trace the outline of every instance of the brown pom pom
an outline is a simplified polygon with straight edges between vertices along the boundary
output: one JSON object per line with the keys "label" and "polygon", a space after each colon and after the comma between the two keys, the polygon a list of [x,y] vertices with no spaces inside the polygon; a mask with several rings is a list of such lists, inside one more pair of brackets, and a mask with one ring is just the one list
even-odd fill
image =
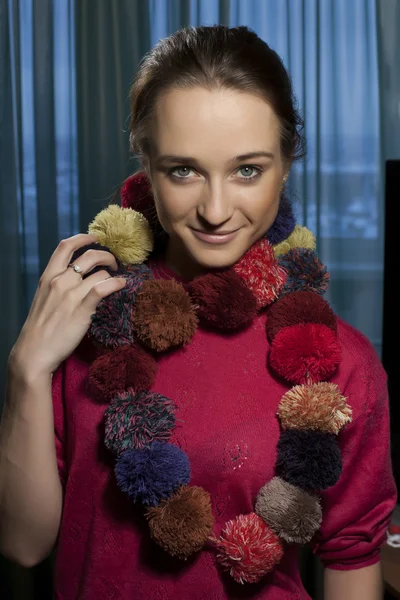
{"label": "brown pom pom", "polygon": [[91,392],[96,399],[100,401],[110,401],[118,392],[126,392],[130,387],[132,392],[137,392],[150,389],[154,382],[157,371],[157,364],[153,357],[144,350],[138,346],[131,346],[125,345],[120,347],[97,358],[91,366],[89,372],[89,384]]}
{"label": "brown pom pom", "polygon": [[272,342],[274,338],[282,328],[303,323],[307,323],[324,324],[336,333],[337,331],[337,321],[334,313],[326,300],[314,292],[308,291],[296,291],[284,296],[272,305],[269,309],[267,315],[266,329],[269,340]]}
{"label": "brown pom pom", "polygon": [[292,429],[317,430],[326,433],[332,433],[337,435],[342,428],[351,421],[352,409],[347,403],[345,397],[341,395],[340,389],[336,384],[327,382],[320,382],[315,384],[294,386],[283,396],[278,407],[277,414],[280,419],[283,429]]}
{"label": "brown pom pom", "polygon": [[319,498],[283,480],[279,477],[275,477],[261,488],[258,494],[255,506],[255,511],[270,527],[279,537],[290,543],[303,544],[309,542],[320,526],[322,519],[322,510]]}
{"label": "brown pom pom", "polygon": [[195,278],[189,286],[189,292],[196,306],[200,320],[215,328],[226,330],[234,330],[250,325],[257,313],[257,300],[252,292],[234,270],[229,270],[221,273],[211,273]]}
{"label": "brown pom pom", "polygon": [[170,499],[163,501],[156,507],[149,509],[146,514],[148,519],[152,538],[169,554],[185,560],[192,554],[198,552],[205,544],[212,530],[214,522],[212,512],[210,495],[203,488],[196,486],[182,486]]}
{"label": "brown pom pom", "polygon": [[198,320],[189,296],[181,284],[173,280],[150,280],[144,282],[136,298],[136,305],[133,312],[133,327],[138,339],[151,348],[159,352],[174,346],[185,345],[190,342],[197,328]]}

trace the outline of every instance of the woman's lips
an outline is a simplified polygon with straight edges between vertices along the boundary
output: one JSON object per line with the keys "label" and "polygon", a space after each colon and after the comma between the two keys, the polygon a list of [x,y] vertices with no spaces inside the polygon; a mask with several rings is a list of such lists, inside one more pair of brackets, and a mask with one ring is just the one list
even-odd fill
{"label": "woman's lips", "polygon": [[239,229],[231,232],[218,234],[212,234],[203,232],[192,228],[193,234],[200,240],[210,244],[223,244],[228,242],[235,238],[239,230]]}

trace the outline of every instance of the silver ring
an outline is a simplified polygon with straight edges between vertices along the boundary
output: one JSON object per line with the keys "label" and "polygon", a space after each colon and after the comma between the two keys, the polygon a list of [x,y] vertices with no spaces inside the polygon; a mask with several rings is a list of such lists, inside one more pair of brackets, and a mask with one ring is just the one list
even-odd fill
{"label": "silver ring", "polygon": [[82,274],[82,269],[77,265],[73,263],[71,263],[67,266],[73,268],[74,271],[79,274]]}

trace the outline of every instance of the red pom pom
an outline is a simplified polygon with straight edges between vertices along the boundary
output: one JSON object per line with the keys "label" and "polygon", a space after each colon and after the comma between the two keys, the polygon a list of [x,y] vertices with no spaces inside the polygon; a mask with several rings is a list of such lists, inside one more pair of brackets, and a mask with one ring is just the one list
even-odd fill
{"label": "red pom pom", "polygon": [[157,364],[154,358],[138,346],[131,346],[125,345],[120,347],[97,358],[91,366],[89,373],[89,383],[91,392],[96,399],[100,401],[109,401],[118,393],[126,392],[130,388],[135,392],[144,391],[150,389],[154,382],[157,370]]}
{"label": "red pom pom", "polygon": [[296,325],[281,329],[272,342],[270,357],[270,364],[277,373],[286,379],[296,384],[309,384],[328,379],[334,372],[340,361],[340,345],[334,332],[327,325],[309,323]]}
{"label": "red pom pom", "polygon": [[249,325],[257,315],[257,303],[254,295],[247,287],[243,280],[232,270],[200,276],[192,281],[188,291],[195,305],[198,317],[213,327],[225,330],[234,330]]}
{"label": "red pom pom", "polygon": [[266,239],[262,239],[251,247],[242,258],[234,267],[235,272],[244,280],[247,286],[253,293],[256,297],[258,308],[265,307],[276,299],[286,283],[287,273],[285,269],[280,267],[275,257],[273,247]]}
{"label": "red pom pom", "polygon": [[324,324],[336,333],[337,331],[337,323],[336,316],[326,300],[314,292],[308,291],[297,291],[292,293],[285,295],[272,305],[268,310],[266,327],[268,338],[271,342],[276,335],[282,328],[303,323],[317,323]]}
{"label": "red pom pom", "polygon": [[121,193],[121,206],[124,208],[131,208],[139,212],[148,209],[150,205],[154,205],[154,199],[151,190],[151,185],[145,173],[140,172],[127,178],[121,188],[120,195]]}
{"label": "red pom pom", "polygon": [[226,523],[220,539],[217,543],[219,553],[216,557],[222,566],[229,570],[231,576],[239,583],[256,583],[269,572],[279,563],[283,556],[283,545],[279,538],[255,512],[247,515],[241,515]]}

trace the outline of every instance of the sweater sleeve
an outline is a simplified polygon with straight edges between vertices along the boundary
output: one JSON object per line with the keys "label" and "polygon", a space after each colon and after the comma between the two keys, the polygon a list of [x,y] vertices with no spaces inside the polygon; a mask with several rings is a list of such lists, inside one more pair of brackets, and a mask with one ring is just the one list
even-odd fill
{"label": "sweater sleeve", "polygon": [[54,436],[58,469],[61,482],[64,489],[66,484],[67,472],[66,447],[66,431],[65,420],[64,397],[64,381],[65,365],[63,362],[54,373],[52,381],[52,395],[54,422]]}
{"label": "sweater sleeve", "polygon": [[380,549],[387,541],[387,531],[397,499],[397,491],[393,475],[390,450],[390,432],[389,407],[386,374],[374,349],[364,345],[364,356],[359,357],[359,365],[353,372],[343,393],[351,406],[353,398],[357,410],[352,422],[343,429],[339,436],[343,467],[341,477],[335,485],[321,493],[323,519],[320,529],[308,545],[321,560],[324,566],[338,570],[353,570],[372,565],[380,560]]}

